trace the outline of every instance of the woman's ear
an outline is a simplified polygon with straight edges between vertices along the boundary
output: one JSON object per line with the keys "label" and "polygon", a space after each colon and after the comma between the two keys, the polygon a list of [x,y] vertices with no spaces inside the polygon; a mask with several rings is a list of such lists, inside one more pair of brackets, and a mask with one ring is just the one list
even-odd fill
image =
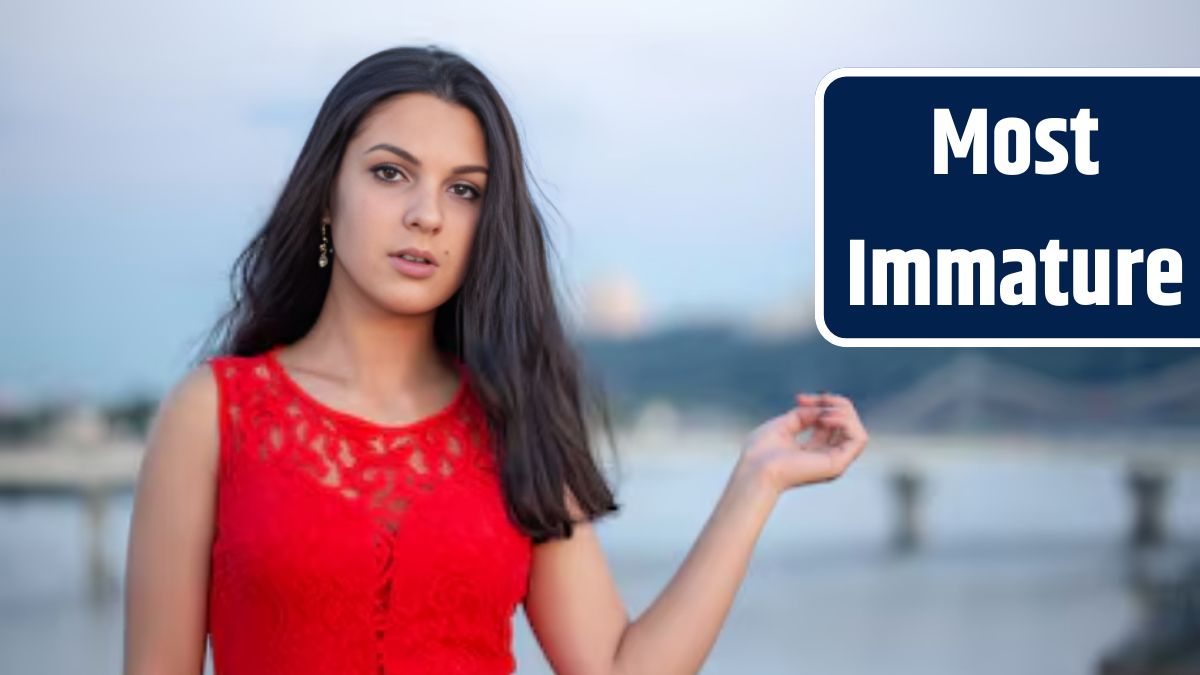
{"label": "woman's ear", "polygon": [[332,223],[332,212],[335,206],[335,196],[333,193],[334,188],[331,186],[329,193],[327,193],[321,209],[322,213],[321,217],[322,221]]}

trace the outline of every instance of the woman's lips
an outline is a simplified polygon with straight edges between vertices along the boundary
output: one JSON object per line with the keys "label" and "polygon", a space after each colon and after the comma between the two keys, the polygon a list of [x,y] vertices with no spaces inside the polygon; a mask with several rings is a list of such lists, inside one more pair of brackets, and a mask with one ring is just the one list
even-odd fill
{"label": "woman's lips", "polygon": [[436,270],[437,266],[432,264],[410,261],[398,255],[389,255],[389,260],[392,266],[401,273],[413,278],[427,278],[432,275]]}

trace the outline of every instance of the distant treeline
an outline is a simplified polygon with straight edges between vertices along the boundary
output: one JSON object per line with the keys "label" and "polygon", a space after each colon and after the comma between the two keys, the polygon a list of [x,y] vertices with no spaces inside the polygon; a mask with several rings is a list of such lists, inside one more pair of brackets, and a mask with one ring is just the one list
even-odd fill
{"label": "distant treeline", "polygon": [[[0,414],[0,444],[16,444],[36,441],[45,437],[46,433],[70,411],[68,405],[55,402],[47,402],[25,411]],[[109,428],[122,430],[140,436],[145,436],[159,402],[152,397],[140,396],[118,402],[98,404],[100,413]]]}

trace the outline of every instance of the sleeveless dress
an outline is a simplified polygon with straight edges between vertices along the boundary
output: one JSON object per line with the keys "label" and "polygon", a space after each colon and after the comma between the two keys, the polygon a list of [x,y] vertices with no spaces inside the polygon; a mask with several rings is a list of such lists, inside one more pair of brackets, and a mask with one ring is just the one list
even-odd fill
{"label": "sleeveless dress", "polygon": [[460,386],[451,404],[411,425],[384,426],[324,405],[300,387],[271,351],[256,355],[210,357],[219,390],[220,459],[208,605],[208,628],[215,675],[403,674],[512,673],[516,665],[511,650],[513,614],[526,594],[532,542],[508,518],[483,411],[473,392],[468,368],[456,358]]}

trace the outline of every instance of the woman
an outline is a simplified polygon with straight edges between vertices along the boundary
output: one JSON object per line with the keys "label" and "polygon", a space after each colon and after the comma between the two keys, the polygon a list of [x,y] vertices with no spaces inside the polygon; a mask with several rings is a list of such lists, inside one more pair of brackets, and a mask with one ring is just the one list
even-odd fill
{"label": "woman", "polygon": [[601,398],[584,400],[581,368],[560,324],[547,265],[542,222],[525,183],[523,159],[509,111],[485,75],[459,56],[434,48],[395,48],[368,57],[347,72],[328,95],[270,218],[238,260],[240,292],[219,325],[219,352],[191,370],[166,396],[152,427],[135,497],[127,564],[125,673],[201,673],[208,634],[216,673],[512,673],[511,616],[521,603],[548,661],[558,673],[688,673],[700,670],[731,604],[758,536],[781,491],[836,477],[861,453],[868,437],[850,401],[840,396],[797,394],[794,406],[749,434],[722,497],[685,562],[655,602],[634,621],[625,610],[592,527],[593,520],[618,509],[591,450],[588,412],[612,432]]}

